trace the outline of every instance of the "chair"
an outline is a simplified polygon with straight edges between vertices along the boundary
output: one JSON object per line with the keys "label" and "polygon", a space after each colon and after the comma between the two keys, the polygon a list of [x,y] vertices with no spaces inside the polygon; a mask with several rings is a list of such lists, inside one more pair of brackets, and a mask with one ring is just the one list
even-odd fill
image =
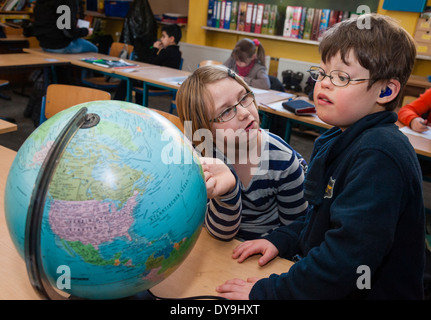
{"label": "chair", "polygon": [[[88,69],[83,69],[81,73],[81,82],[85,85],[89,87],[104,90],[108,90],[117,88],[121,79],[102,76],[98,76],[88,77]],[[129,59],[133,59],[133,55],[134,45],[126,44],[118,42],[113,42],[111,46],[109,51],[109,55],[115,57],[120,57],[122,50],[126,48],[128,53],[127,56]]]}
{"label": "chair", "polygon": [[149,109],[154,111],[158,113],[166,118],[170,121],[175,125],[176,125],[179,130],[184,133],[184,127],[182,123],[181,122],[179,117],[167,112],[162,111],[157,109],[149,108]]}
{"label": "chair", "polygon": [[223,64],[222,62],[214,60],[205,60],[201,61],[198,65],[198,68],[201,67],[209,65],[219,65]]}
{"label": "chair", "polygon": [[60,111],[81,103],[99,100],[111,100],[111,94],[105,91],[96,89],[70,85],[54,84],[50,84],[47,89],[46,96],[43,97],[42,102],[40,118],[40,124]]}
{"label": "chair", "polygon": [[[147,97],[152,96],[172,95],[172,99],[169,113],[172,113],[173,111],[176,107],[175,102],[176,94],[176,90],[158,88],[151,85],[150,88],[147,93]],[[144,94],[143,93],[143,88],[138,87],[134,86],[132,90],[136,93]],[[181,58],[179,69],[180,70],[181,70],[183,65],[184,60],[185,59]],[[143,106],[145,103],[145,101],[142,101]]]}

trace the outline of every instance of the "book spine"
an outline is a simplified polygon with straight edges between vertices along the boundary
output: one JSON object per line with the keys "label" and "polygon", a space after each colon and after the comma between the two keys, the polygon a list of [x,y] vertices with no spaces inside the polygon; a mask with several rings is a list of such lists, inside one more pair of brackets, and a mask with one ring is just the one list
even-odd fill
{"label": "book spine", "polygon": [[246,16],[245,22],[245,26],[244,31],[247,32],[251,32],[251,27],[253,11],[253,3],[247,3]]}
{"label": "book spine", "polygon": [[240,31],[244,31],[245,29],[245,23],[247,7],[247,2],[240,2],[239,5],[238,13],[237,26],[237,30]]}
{"label": "book spine", "polygon": [[214,12],[213,14],[214,8],[214,4],[215,0],[209,0],[208,4],[207,19],[207,25],[208,27],[212,27],[213,25],[213,20]]}
{"label": "book spine", "polygon": [[303,39],[306,40],[310,40],[311,38],[311,32],[313,24],[314,13],[315,9],[313,8],[308,8],[307,11],[305,21]]}
{"label": "book spine", "polygon": [[232,4],[231,16],[230,27],[228,27],[232,30],[236,30],[237,26],[238,10],[238,1],[233,1]]}
{"label": "book spine", "polygon": [[224,20],[224,24],[223,28],[226,29],[230,29],[231,18],[232,8],[232,1],[226,1],[225,15]]}
{"label": "book spine", "polygon": [[252,21],[251,26],[251,30],[249,31],[254,32],[255,32],[256,23],[257,15],[257,4],[254,4],[253,6]]}
{"label": "book spine", "polygon": [[224,0],[222,0],[221,3],[220,15],[219,28],[224,28],[225,15],[226,9],[226,1]]}
{"label": "book spine", "polygon": [[256,25],[255,29],[255,33],[256,33],[260,34],[262,31],[263,15],[264,9],[264,4],[258,4],[257,9]]}
{"label": "book spine", "polygon": [[268,29],[268,34],[273,35],[275,35],[276,31],[277,22],[278,16],[278,6],[276,5],[271,5],[270,17]]}
{"label": "book spine", "polygon": [[283,33],[283,37],[291,37],[292,31],[293,21],[294,7],[292,6],[287,6],[286,8],[286,12],[284,24]]}
{"label": "book spine", "polygon": [[264,34],[268,34],[269,19],[270,15],[271,5],[269,4],[265,4],[264,7],[262,22],[262,28],[261,33]]}

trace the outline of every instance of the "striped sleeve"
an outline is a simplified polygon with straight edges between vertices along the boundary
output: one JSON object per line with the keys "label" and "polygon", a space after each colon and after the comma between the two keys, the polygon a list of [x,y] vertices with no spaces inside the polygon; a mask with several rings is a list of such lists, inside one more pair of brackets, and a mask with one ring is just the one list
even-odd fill
{"label": "striped sleeve", "polygon": [[236,179],[236,186],[231,192],[215,199],[209,199],[207,206],[207,211],[205,217],[205,225],[208,231],[216,238],[227,241],[235,237],[239,229],[241,218],[242,203],[241,200],[241,191],[238,178],[234,172],[233,172]]}

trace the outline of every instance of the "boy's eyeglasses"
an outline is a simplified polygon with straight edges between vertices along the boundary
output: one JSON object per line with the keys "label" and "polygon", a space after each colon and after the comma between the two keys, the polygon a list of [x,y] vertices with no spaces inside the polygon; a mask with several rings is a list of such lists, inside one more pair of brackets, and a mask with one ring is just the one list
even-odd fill
{"label": "boy's eyeglasses", "polygon": [[210,120],[212,122],[226,122],[232,119],[236,116],[237,112],[237,106],[240,105],[244,108],[246,108],[250,106],[254,101],[254,93],[250,91],[249,91],[241,98],[239,102],[234,105],[230,107],[228,107],[218,116],[214,119]]}
{"label": "boy's eyeglasses", "polygon": [[319,82],[323,81],[328,76],[332,84],[339,87],[343,87],[348,85],[351,81],[361,81],[374,80],[372,79],[351,79],[348,73],[344,72],[345,71],[334,70],[327,74],[325,72],[321,67],[313,66],[306,72],[309,72],[311,77],[314,81]]}

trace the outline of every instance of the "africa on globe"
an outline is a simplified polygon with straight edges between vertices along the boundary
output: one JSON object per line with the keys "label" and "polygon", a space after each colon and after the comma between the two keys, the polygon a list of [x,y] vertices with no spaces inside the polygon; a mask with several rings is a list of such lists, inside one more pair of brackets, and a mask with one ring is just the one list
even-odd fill
{"label": "africa on globe", "polygon": [[[60,289],[74,297],[89,299],[113,299],[130,297],[147,290],[159,283],[176,270],[192,249],[200,233],[205,213],[207,196],[201,165],[190,143],[176,127],[162,116],[147,108],[130,103],[112,100],[91,102],[78,105],[63,111],[50,118],[35,130],[19,149],[8,176],[5,193],[5,214],[10,235],[19,253],[27,261],[27,268],[32,265],[28,252],[33,245],[39,253],[42,274],[53,288]],[[94,124],[80,126],[65,139],[61,138],[67,128],[82,112],[99,118]],[[36,230],[41,242],[36,244],[29,235],[35,234],[34,225],[30,221],[35,208],[41,211],[40,229]],[[66,285],[59,286],[59,278],[62,274],[58,270],[71,272]],[[47,186],[42,203],[35,195],[42,194],[44,180]]]}

